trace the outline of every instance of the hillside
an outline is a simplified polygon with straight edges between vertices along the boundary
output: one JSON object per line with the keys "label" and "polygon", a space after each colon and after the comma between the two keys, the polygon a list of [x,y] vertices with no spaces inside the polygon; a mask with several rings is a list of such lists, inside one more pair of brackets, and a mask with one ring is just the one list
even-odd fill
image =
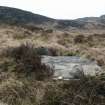
{"label": "hillside", "polygon": [[0,22],[11,24],[15,25],[13,24],[20,25],[35,24],[44,24],[46,22],[52,22],[55,20],[44,16],[42,16],[37,14],[33,14],[33,13],[18,9],[14,8],[0,6]]}
{"label": "hillside", "polygon": [[11,25],[19,25],[23,26],[28,25],[43,25],[41,26],[45,25],[43,26],[47,25],[51,27],[52,24],[53,28],[58,29],[68,29],[72,28],[81,29],[104,29],[105,27],[105,15],[103,15],[99,17],[89,17],[83,18],[72,20],[59,20],[50,18],[40,15],[29,12],[22,10],[14,8],[0,6],[0,22],[2,23],[6,23],[7,25],[7,23]]}

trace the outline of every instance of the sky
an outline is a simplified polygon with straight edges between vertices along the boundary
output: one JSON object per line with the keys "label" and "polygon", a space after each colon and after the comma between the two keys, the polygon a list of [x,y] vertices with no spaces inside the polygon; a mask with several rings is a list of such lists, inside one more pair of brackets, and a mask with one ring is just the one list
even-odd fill
{"label": "sky", "polygon": [[46,16],[57,19],[74,19],[78,18],[94,16],[95,17],[105,14],[105,0],[0,0],[0,6],[4,6],[13,7],[25,10],[30,11],[34,13]]}

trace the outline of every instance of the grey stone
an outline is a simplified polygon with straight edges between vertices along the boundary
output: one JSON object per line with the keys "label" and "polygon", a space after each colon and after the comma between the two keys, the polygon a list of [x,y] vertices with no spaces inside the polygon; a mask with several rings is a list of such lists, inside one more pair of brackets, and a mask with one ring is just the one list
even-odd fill
{"label": "grey stone", "polygon": [[58,56],[54,57],[50,56],[43,56],[42,61],[44,63],[47,65],[51,66],[52,67],[54,66],[55,71],[54,75],[54,79],[77,79],[82,77],[86,75],[94,76],[98,74],[100,72],[102,72],[102,68],[100,66],[99,67],[95,61],[91,61],[91,60],[79,57],[73,56],[69,57],[71,56]]}
{"label": "grey stone", "polygon": [[73,77],[71,78],[80,79],[78,78],[83,78],[85,74],[84,73],[82,65],[75,65],[72,69],[69,74]]}

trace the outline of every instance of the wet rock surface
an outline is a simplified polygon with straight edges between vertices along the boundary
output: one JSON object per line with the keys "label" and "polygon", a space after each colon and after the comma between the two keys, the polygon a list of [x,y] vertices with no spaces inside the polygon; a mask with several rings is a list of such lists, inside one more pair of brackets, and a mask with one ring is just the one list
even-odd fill
{"label": "wet rock surface", "polygon": [[85,75],[89,75],[94,76],[101,72],[102,72],[102,70],[100,66],[99,67],[95,61],[91,61],[91,60],[79,57],[71,56],[54,56],[56,57],[48,56],[43,56],[42,58],[42,62],[52,67],[54,67],[55,71],[54,76],[54,78],[58,79],[56,78],[61,79],[78,79]]}

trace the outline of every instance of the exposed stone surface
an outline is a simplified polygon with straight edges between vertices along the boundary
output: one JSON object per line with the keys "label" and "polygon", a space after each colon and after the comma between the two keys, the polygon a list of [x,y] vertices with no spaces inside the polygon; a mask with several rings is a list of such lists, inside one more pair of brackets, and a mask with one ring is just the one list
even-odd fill
{"label": "exposed stone surface", "polygon": [[84,58],[76,57],[59,56],[58,57],[44,56],[42,60],[42,62],[49,65],[54,67],[55,71],[54,77],[60,79],[58,78],[63,79],[61,78],[67,79],[72,78],[76,79],[80,78],[85,75],[89,75],[94,76],[98,74],[98,73],[102,71],[101,67],[97,65],[98,64],[94,61],[89,60]]}

